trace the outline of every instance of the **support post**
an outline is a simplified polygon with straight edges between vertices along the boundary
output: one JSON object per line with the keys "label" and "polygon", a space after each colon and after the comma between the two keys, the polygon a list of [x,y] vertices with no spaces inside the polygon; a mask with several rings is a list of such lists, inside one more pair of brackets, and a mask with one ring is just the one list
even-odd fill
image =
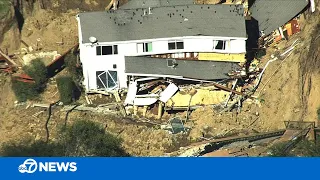
{"label": "support post", "polygon": [[144,106],[143,112],[143,116],[146,117],[147,112],[148,108],[148,106]]}
{"label": "support post", "polygon": [[138,106],[134,106],[134,115],[137,115],[138,110]]}
{"label": "support post", "polygon": [[163,103],[161,102],[159,102],[158,111],[158,117],[156,117],[160,120],[162,118],[163,108]]}

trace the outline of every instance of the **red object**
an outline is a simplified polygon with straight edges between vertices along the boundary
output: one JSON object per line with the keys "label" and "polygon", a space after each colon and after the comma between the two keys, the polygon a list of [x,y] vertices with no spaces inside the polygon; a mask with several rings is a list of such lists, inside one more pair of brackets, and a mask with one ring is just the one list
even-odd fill
{"label": "red object", "polygon": [[297,20],[295,19],[294,19],[290,21],[292,30],[292,34],[295,34],[301,31],[300,26]]}
{"label": "red object", "polygon": [[35,83],[35,82],[31,77],[26,74],[21,74],[13,76],[17,81],[29,83]]}

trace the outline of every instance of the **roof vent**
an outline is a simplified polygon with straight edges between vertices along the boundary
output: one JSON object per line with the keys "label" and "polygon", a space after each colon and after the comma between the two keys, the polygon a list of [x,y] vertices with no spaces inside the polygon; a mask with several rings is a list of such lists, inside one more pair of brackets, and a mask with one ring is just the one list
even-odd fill
{"label": "roof vent", "polygon": [[149,15],[152,14],[151,9],[151,7],[149,7],[149,14],[148,12]]}
{"label": "roof vent", "polygon": [[178,64],[175,59],[167,59],[167,66],[173,68],[175,68]]}

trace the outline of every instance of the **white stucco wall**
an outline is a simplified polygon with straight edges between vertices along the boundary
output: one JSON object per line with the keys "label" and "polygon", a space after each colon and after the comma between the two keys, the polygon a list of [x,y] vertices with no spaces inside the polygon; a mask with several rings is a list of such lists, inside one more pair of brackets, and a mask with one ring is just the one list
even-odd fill
{"label": "white stucco wall", "polygon": [[[201,36],[195,37],[181,37],[171,38],[151,39],[139,40],[135,41],[115,42],[98,42],[99,45],[118,45],[119,54],[122,54],[128,56],[139,56],[143,55],[164,54],[170,53],[187,52],[207,52],[230,53],[246,53],[246,38],[233,38],[223,37]],[[152,46],[153,50],[152,52],[138,53],[137,48],[137,43],[141,43],[144,42],[152,42]],[[184,42],[184,49],[180,50],[168,50],[168,42],[176,40]],[[214,40],[224,40],[228,41],[227,45],[225,50],[217,50],[213,49]]]}
{"label": "white stucco wall", "polygon": [[[117,70],[118,74],[118,80],[120,84],[120,88],[127,88],[127,81],[125,71],[125,56],[139,56],[161,54],[173,53],[186,52],[208,52],[231,53],[246,53],[246,38],[237,38],[215,37],[204,37],[198,36],[196,37],[184,37],[170,38],[150,40],[145,40],[122,42],[114,42],[110,43],[104,42],[99,42],[93,45],[91,44],[81,44],[82,40],[78,42],[80,42],[80,57],[83,67],[83,71],[85,79],[85,83],[87,91],[93,90],[97,88],[96,75],[96,71],[100,71]],[[101,46],[106,45],[118,45],[118,55],[110,55],[96,56],[96,47],[97,45]],[[152,42],[152,52],[146,52],[138,53],[137,48],[137,43],[141,43],[143,42]],[[182,41],[184,42],[184,49],[178,50],[168,50],[168,42],[173,40]],[[227,40],[226,49],[224,50],[216,50],[213,48],[214,44],[214,40]],[[116,64],[117,68],[113,69],[113,64]]]}
{"label": "white stucco wall", "polygon": [[[91,46],[81,45],[80,48],[80,57],[82,64],[84,76],[85,79],[84,82],[85,85],[87,90],[93,90],[97,88],[96,71],[107,71],[109,70],[118,72],[118,80],[120,84],[119,85],[120,88],[126,88],[127,86],[126,76],[124,72],[125,72],[125,64],[124,60],[125,60],[123,55],[114,55],[100,56],[96,56],[96,48],[95,46]],[[116,68],[113,68],[114,63],[116,66]]]}

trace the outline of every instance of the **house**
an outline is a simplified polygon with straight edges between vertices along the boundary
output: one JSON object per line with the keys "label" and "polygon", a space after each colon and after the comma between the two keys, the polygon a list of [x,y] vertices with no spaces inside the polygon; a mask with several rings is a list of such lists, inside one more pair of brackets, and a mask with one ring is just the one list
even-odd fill
{"label": "house", "polygon": [[257,21],[259,26],[259,31],[263,31],[263,34],[268,35],[295,17],[304,10],[309,3],[309,0],[256,0],[250,8],[251,15],[253,19]]}
{"label": "house", "polygon": [[165,1],[168,2],[174,2],[177,4],[165,6],[162,4],[163,0],[158,0],[151,3],[159,2],[152,6],[143,8],[134,8],[138,6],[129,6],[115,11],[93,12],[80,13],[77,17],[79,30],[79,36],[80,58],[82,64],[84,77],[84,84],[88,93],[99,91],[109,91],[128,88],[129,81],[133,77],[155,77],[172,78],[196,81],[211,81],[229,79],[228,73],[238,71],[240,67],[238,63],[243,61],[246,51],[246,36],[245,20],[243,16],[243,7],[240,5],[202,5],[188,4],[192,1]]}

